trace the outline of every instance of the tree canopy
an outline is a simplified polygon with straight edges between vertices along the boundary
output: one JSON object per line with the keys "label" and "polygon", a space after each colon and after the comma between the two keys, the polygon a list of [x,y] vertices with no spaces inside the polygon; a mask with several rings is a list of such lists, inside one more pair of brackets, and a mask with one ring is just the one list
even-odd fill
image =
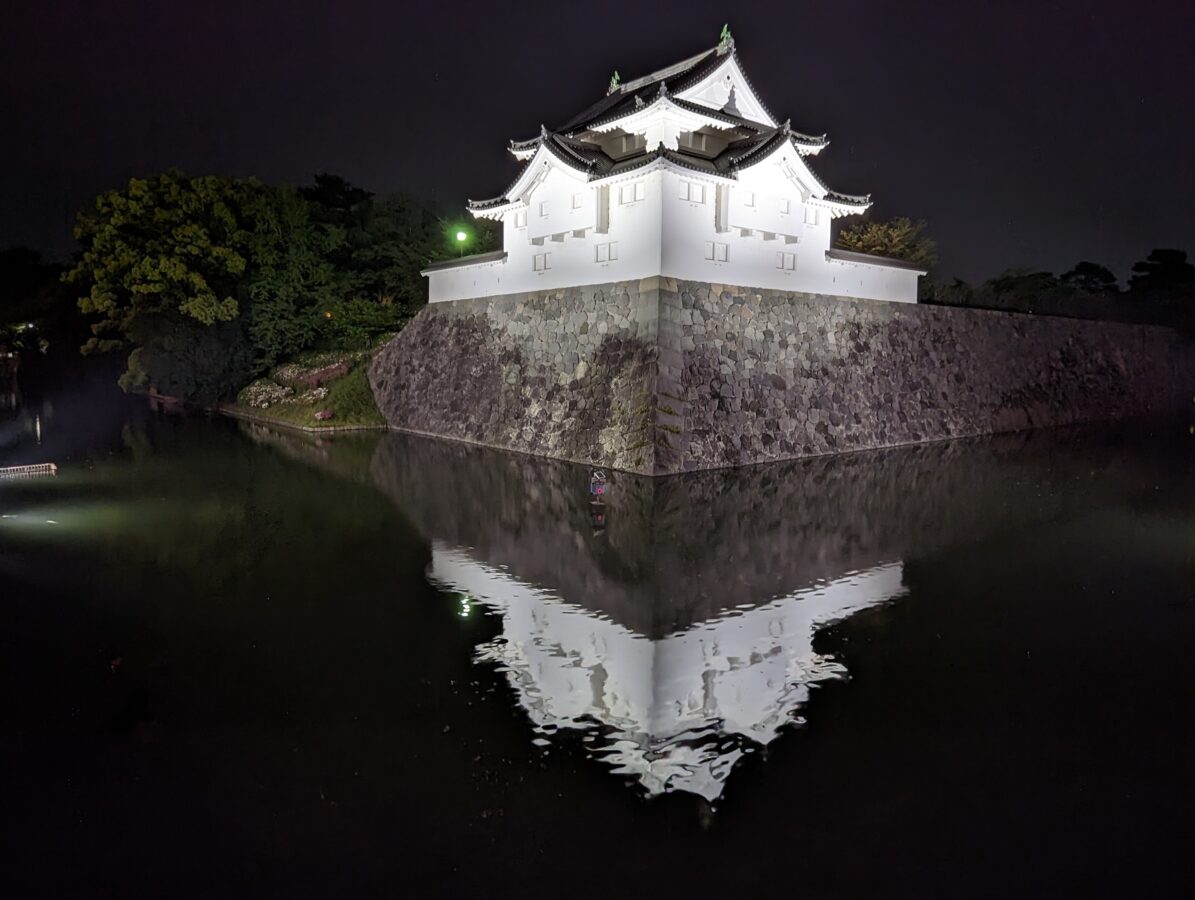
{"label": "tree canopy", "polygon": [[[265,366],[309,344],[318,330],[319,308],[331,300],[332,269],[326,258],[336,237],[310,221],[307,203],[291,188],[269,186],[256,180],[209,176],[192,177],[173,171],[147,178],[133,178],[124,189],[98,196],[93,209],[80,214],[74,233],[84,251],[64,279],[88,290],[78,303],[83,313],[98,316],[83,352],[139,347],[147,352],[130,354],[122,383],[128,388],[161,381],[205,385],[219,382],[198,371],[180,380],[177,369],[201,364],[219,369],[224,363],[209,353],[183,361],[183,335],[205,348],[210,335],[196,328],[237,322],[234,332],[250,344],[248,369]],[[214,400],[209,390],[195,390],[186,399]],[[212,331],[228,340],[230,329]]]}
{"label": "tree canopy", "polygon": [[1195,266],[1188,262],[1186,251],[1167,248],[1158,248],[1151,251],[1146,258],[1134,264],[1129,284],[1130,291],[1137,294],[1167,295],[1171,298],[1195,296]]}
{"label": "tree canopy", "polygon": [[[426,286],[419,272],[430,262],[458,251],[446,234],[447,224],[426,204],[408,195],[376,196],[335,175],[322,173],[303,189],[273,186],[254,180],[171,172],[131,180],[125,188],[104,193],[78,219],[75,233],[83,252],[64,280],[84,292],[78,307],[94,319],[84,352],[129,350],[125,388],[152,386],[196,402],[211,402],[262,370],[314,346],[360,347],[382,333],[398,330],[425,302]],[[469,227],[472,251],[489,249],[498,239],[488,222]]]}
{"label": "tree canopy", "polygon": [[1104,266],[1088,261],[1080,261],[1071,269],[1061,275],[1059,279],[1060,285],[1077,292],[1092,294],[1115,293],[1118,289],[1118,282],[1114,273]]}
{"label": "tree canopy", "polygon": [[906,217],[899,217],[885,221],[862,220],[843,227],[837,236],[837,246],[843,249],[901,260],[929,269],[937,263],[937,243],[924,233],[927,224],[921,221],[915,222]]}
{"label": "tree canopy", "polygon": [[986,308],[1028,313],[1163,324],[1190,330],[1195,327],[1195,267],[1188,263],[1185,252],[1171,249],[1156,249],[1134,265],[1128,290],[1120,290],[1115,274],[1106,267],[1090,261],[1081,261],[1058,277],[1050,272],[1022,269],[1011,269],[982,283],[971,285],[959,279],[923,283],[921,300],[932,303]]}

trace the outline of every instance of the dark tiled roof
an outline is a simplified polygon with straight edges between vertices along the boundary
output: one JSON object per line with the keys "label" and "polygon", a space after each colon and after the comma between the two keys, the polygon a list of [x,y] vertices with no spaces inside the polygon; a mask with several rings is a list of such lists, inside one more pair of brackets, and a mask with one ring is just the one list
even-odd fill
{"label": "dark tiled roof", "polygon": [[[787,121],[780,126],[763,132],[755,136],[731,143],[721,155],[728,157],[728,165],[734,169],[746,168],[775,151],[779,147],[787,143],[794,146],[799,150],[803,146],[808,146],[807,142],[820,140],[798,133],[792,132]],[[828,190],[811,168],[811,173],[821,188]]]}
{"label": "dark tiled roof", "polygon": [[430,264],[420,271],[422,275],[428,272],[488,262],[498,262],[508,257],[507,251],[492,251],[485,253],[469,255]]}
{"label": "dark tiled roof", "polygon": [[[641,78],[628,81],[557,129],[551,131],[541,126],[541,136],[525,141],[511,141],[510,150],[521,153],[534,150],[541,146],[566,165],[585,173],[592,179],[635,170],[661,158],[691,170],[728,177],[764,158],[786,142],[798,149],[821,149],[827,145],[826,135],[815,136],[793,131],[788,121],[775,128],[743,118],[731,105],[719,111],[677,98],[675,94],[699,82],[717,69],[734,50],[732,43],[711,49]],[[717,156],[709,159],[681,149],[673,151],[661,147],[617,160],[608,156],[598,144],[577,139],[575,135],[590,128],[606,124],[644,108],[661,96],[667,96],[679,107],[723,122],[753,134],[732,142]],[[470,209],[478,212],[507,204],[510,191],[526,173],[527,162],[520,170],[513,183],[501,197],[469,202]],[[833,192],[810,170],[819,187],[826,191],[826,200],[847,205],[866,206],[870,199]]]}
{"label": "dark tiled roof", "polygon": [[503,195],[498,197],[476,200],[468,199],[467,204],[468,208],[475,211],[482,211],[486,209],[499,207],[510,201],[507,196]]}
{"label": "dark tiled roof", "polygon": [[[556,133],[548,133],[532,141],[523,142],[525,149],[540,145],[563,163],[586,174],[592,179],[633,171],[661,158],[691,170],[724,177],[735,177],[737,172],[765,158],[786,143],[795,144],[806,136],[793,134],[785,124],[733,142],[713,158],[698,155],[682,149],[672,150],[661,147],[617,160],[611,159],[599,145]],[[507,202],[510,191],[523,175],[530,162],[525,162],[514,181],[502,196],[480,201],[469,201],[469,208],[478,212],[501,206]],[[826,199],[837,203],[866,206],[870,196],[861,197],[829,191],[813,172],[814,178],[822,189],[827,191]]]}
{"label": "dark tiled roof", "polygon": [[579,166],[589,171],[595,176],[599,176],[609,170],[613,162],[597,144],[581,141],[558,134],[551,134],[544,141],[544,146],[551,152],[567,164],[571,164],[575,169]]}
{"label": "dark tiled roof", "polygon": [[[616,163],[596,144],[577,140],[565,135],[545,131],[539,138],[517,143],[520,149],[529,150],[534,147],[542,146],[563,163],[594,178],[609,174]],[[501,206],[507,203],[511,191],[522,177],[530,163],[528,159],[523,164],[515,178],[501,196],[483,200],[468,200],[468,208],[478,212]]]}
{"label": "dark tiled roof", "polygon": [[666,96],[677,107],[724,123],[730,126],[756,132],[764,131],[771,127],[763,123],[755,122],[723,110],[718,110],[672,96],[660,91],[649,101],[641,100],[637,95],[632,103],[618,105],[610,114],[585,123],[584,127],[573,129],[571,133],[596,129],[631,115],[649,106],[662,96]]}
{"label": "dark tiled roof", "polygon": [[574,133],[593,123],[623,116],[637,109],[636,100],[645,103],[652,101],[662,90],[670,94],[675,94],[677,90],[699,81],[719,66],[725,58],[726,52],[713,48],[673,66],[658,70],[650,75],[626,82],[617,90],[589,107],[555,130],[564,133]]}
{"label": "dark tiled roof", "polygon": [[718,120],[723,121],[728,124],[758,132],[766,130],[769,126],[763,123],[757,123],[724,110],[717,110],[676,97],[670,97],[671,101],[677,106],[683,109]]}
{"label": "dark tiled roof", "polygon": [[[621,85],[619,89],[591,106],[557,129],[564,132],[574,132],[600,119],[620,116],[634,109],[636,100],[646,103],[663,88],[668,94],[674,95],[698,83],[719,67],[729,55],[737,58],[733,42],[710,49],[671,66],[659,70],[645,77],[631,80]],[[752,84],[744,68],[740,64],[739,68],[745,82],[770,118],[776,120]],[[727,115],[734,115],[736,111],[728,110]]]}
{"label": "dark tiled roof", "polygon": [[884,266],[918,272],[924,274],[928,270],[921,266],[904,260],[867,254],[838,248],[831,248],[825,252],[826,258],[841,261]]}
{"label": "dark tiled roof", "polygon": [[680,150],[674,151],[661,148],[662,157],[675,164],[695,171],[724,176],[730,174],[719,162],[719,157],[709,158],[700,156]]}
{"label": "dark tiled roof", "polygon": [[533,150],[537,147],[542,137],[537,137],[527,140],[521,141],[511,140],[509,149],[514,152],[519,152]]}
{"label": "dark tiled roof", "polygon": [[852,195],[830,190],[827,190],[825,200],[832,202],[849,205],[867,206],[870,202],[870,194],[864,195]]}
{"label": "dark tiled roof", "polygon": [[613,162],[612,167],[604,174],[609,175],[616,175],[644,167],[662,157],[665,152],[661,145],[654,150],[648,151]]}

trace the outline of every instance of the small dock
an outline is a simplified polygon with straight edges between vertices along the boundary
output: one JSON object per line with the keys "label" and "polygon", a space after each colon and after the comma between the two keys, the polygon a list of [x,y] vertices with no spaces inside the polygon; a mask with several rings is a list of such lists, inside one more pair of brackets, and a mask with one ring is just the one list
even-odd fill
{"label": "small dock", "polygon": [[29,465],[5,467],[0,467],[0,480],[11,479],[23,479],[57,475],[57,466],[53,463],[42,463]]}

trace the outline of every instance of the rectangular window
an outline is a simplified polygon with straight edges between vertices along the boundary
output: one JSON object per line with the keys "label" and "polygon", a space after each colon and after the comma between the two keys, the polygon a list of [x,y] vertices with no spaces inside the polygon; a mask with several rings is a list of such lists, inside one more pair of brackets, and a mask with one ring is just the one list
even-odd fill
{"label": "rectangular window", "polygon": [[577,209],[581,208],[583,202],[583,198],[581,193],[574,193],[572,196],[572,208]]}
{"label": "rectangular window", "polygon": [[527,224],[527,210],[516,210],[514,218],[514,228],[524,228]]}
{"label": "rectangular window", "polygon": [[682,180],[680,188],[680,199],[696,203],[705,203],[704,185],[698,183]]}
{"label": "rectangular window", "polygon": [[547,201],[542,201],[539,205],[539,217],[546,217],[548,214],[548,205]]}
{"label": "rectangular window", "polygon": [[818,213],[817,209],[806,206],[804,213],[805,224],[815,226],[818,224]]}
{"label": "rectangular window", "polygon": [[777,253],[777,268],[791,271],[795,269],[795,253],[781,251]]}
{"label": "rectangular window", "polygon": [[619,190],[619,202],[624,204],[645,199],[645,185],[642,181],[621,186]]}
{"label": "rectangular window", "polygon": [[543,271],[551,268],[550,258],[552,253],[546,252],[544,253],[538,253],[533,255],[533,267],[534,271]]}
{"label": "rectangular window", "polygon": [[728,245],[720,242],[711,242],[707,241],[704,246],[705,250],[704,258],[708,260],[725,262],[728,258]]}
{"label": "rectangular window", "polygon": [[779,202],[779,210],[781,214],[786,214],[790,213],[791,209],[791,204],[789,199],[781,199]]}
{"label": "rectangular window", "polygon": [[618,246],[617,242],[607,242],[595,244],[595,262],[601,263],[616,260],[618,259]]}
{"label": "rectangular window", "polygon": [[743,198],[744,206],[749,207],[755,207],[755,193],[749,191],[744,193]]}

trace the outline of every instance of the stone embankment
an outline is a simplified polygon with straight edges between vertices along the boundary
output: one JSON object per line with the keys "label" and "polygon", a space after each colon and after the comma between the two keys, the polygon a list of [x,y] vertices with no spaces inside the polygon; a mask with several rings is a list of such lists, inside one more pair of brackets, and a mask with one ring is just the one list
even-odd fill
{"label": "stone embankment", "polygon": [[1146,414],[1188,406],[1195,391],[1195,350],[1181,335],[1167,328],[942,307],[878,302],[654,278],[646,280],[432,304],[376,356],[368,373],[378,404],[390,427],[653,475]]}

